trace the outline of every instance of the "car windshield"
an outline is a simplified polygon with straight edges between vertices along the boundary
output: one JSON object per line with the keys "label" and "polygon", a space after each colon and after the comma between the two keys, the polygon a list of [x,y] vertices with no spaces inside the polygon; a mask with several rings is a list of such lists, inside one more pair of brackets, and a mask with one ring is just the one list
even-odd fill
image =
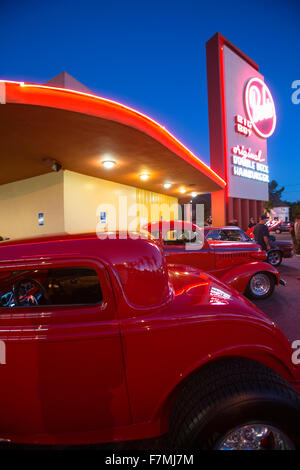
{"label": "car windshield", "polygon": [[184,245],[186,244],[203,245],[203,238],[199,232],[195,230],[176,229],[174,230],[170,230],[165,233],[163,238],[165,246],[166,245]]}
{"label": "car windshield", "polygon": [[207,240],[212,241],[216,240],[217,241],[227,241],[240,242],[251,241],[250,237],[247,236],[242,230],[236,229],[229,229],[225,228],[223,229],[212,229],[208,231],[207,232],[206,236]]}

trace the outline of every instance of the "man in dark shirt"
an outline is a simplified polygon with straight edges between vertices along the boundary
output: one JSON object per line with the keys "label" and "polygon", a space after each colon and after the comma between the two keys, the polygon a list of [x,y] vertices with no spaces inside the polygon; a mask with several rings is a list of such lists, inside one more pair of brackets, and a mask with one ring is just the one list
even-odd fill
{"label": "man in dark shirt", "polygon": [[270,250],[269,237],[269,231],[265,224],[268,218],[264,213],[260,218],[259,223],[255,225],[254,230],[254,235],[256,243],[258,243],[264,251]]}

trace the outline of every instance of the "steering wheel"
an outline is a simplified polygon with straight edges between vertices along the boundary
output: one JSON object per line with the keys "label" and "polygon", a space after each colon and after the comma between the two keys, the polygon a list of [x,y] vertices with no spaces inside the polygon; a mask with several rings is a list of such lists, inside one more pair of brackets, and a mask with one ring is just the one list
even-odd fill
{"label": "steering wheel", "polygon": [[41,283],[34,279],[29,278],[25,278],[20,281],[14,287],[14,295],[17,306],[21,306],[40,305],[42,300],[46,301],[46,303],[50,304],[50,299],[48,294],[46,290]]}

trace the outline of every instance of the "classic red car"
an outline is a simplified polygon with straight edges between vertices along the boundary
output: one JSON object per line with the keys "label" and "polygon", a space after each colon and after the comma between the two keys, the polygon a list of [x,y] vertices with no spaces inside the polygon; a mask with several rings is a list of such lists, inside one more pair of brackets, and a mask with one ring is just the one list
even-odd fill
{"label": "classic red car", "polygon": [[[271,264],[277,268],[281,263],[283,258],[291,258],[294,254],[293,250],[293,246],[291,242],[286,240],[276,240],[276,236],[269,234],[269,241],[271,249],[267,252],[267,262]],[[241,236],[245,238],[245,242],[250,240],[254,241],[254,232],[253,234],[254,227],[244,232],[236,226],[236,230],[240,230]],[[235,227],[231,227],[232,230]]]}
{"label": "classic red car", "polygon": [[[247,242],[254,242],[253,228],[248,230],[246,233],[241,228],[232,226],[222,226],[220,227],[204,227],[205,237],[209,240],[207,241],[217,240],[225,242],[232,241]],[[271,249],[267,254],[267,262],[271,264],[276,267],[280,265],[283,258],[289,258],[293,256],[293,248],[291,242],[283,240],[278,241],[274,235],[269,235],[269,241]]]}
{"label": "classic red car", "polygon": [[203,230],[196,225],[185,221],[161,221],[145,225],[144,229],[149,231],[155,239],[159,240],[162,244],[168,263],[182,264],[190,265],[203,270],[212,274],[241,293],[245,294],[252,298],[261,299],[269,297],[273,292],[275,285],[283,282],[276,268],[266,263],[266,254],[258,245],[253,243],[249,244],[233,241],[225,244],[218,240],[211,240],[207,241],[204,235]]}
{"label": "classic red car", "polygon": [[285,232],[290,232],[291,229],[293,225],[291,222],[281,222],[280,224],[271,230],[269,231],[273,231],[277,234],[279,234]]}
{"label": "classic red car", "polygon": [[169,448],[250,449],[293,449],[299,445],[300,393],[300,369],[292,359],[295,352],[279,329],[252,304],[234,290],[202,271],[186,266],[168,267],[160,246],[151,239],[122,237],[100,239],[95,235],[89,234],[0,243],[0,371],[1,377],[0,400],[0,438],[14,443],[45,444],[75,444],[111,442],[149,438],[167,434]]}

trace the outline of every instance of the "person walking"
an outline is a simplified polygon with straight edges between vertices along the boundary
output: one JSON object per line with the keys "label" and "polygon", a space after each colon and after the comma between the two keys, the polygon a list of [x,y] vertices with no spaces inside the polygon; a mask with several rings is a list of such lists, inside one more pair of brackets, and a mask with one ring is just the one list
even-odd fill
{"label": "person walking", "polygon": [[268,219],[268,217],[264,214],[263,213],[260,217],[259,221],[255,226],[253,232],[256,243],[260,245],[263,250],[267,251],[271,249],[269,242],[269,231],[266,225],[265,225]]}

